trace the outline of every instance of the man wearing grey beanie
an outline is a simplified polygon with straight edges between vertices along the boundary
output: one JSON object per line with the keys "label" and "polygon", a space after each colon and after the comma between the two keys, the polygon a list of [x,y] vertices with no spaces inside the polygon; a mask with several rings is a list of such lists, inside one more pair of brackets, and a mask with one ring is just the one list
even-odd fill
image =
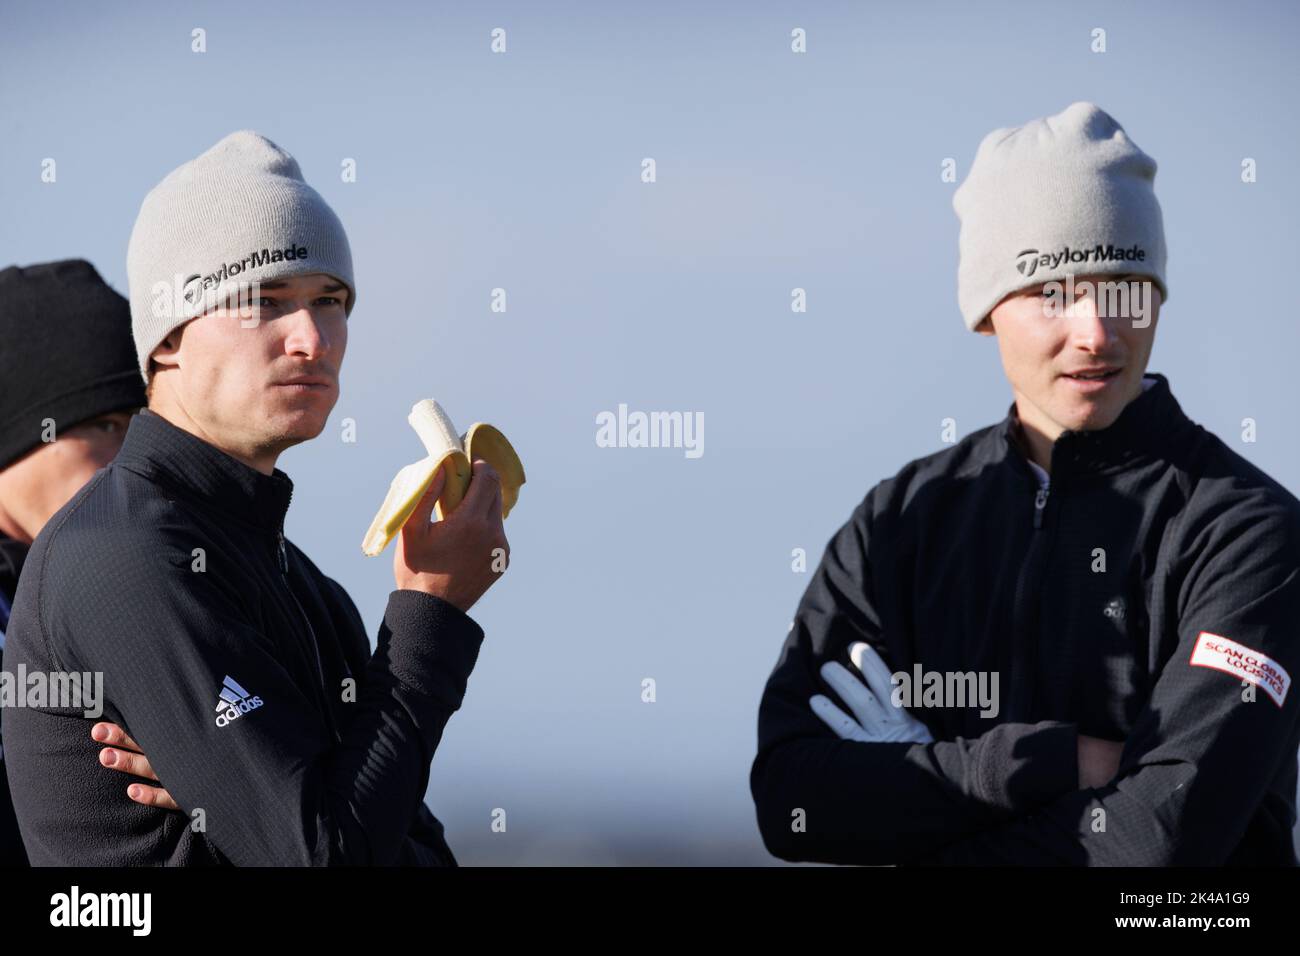
{"label": "man wearing grey beanie", "polygon": [[1091,103],[1077,102],[1055,115],[988,134],[952,202],[960,220],[958,300],[966,328],[996,338],[1014,399],[1004,419],[912,463],[874,486],[830,542],[800,605],[759,707],[759,749],[749,776],[764,844],[783,859],[857,864],[1186,865],[1297,865],[1291,833],[1295,820],[1300,701],[1290,682],[1300,665],[1300,500],[1183,413],[1164,374],[1146,372],[1161,304],[1169,298],[1162,217],[1153,189],[1156,164],[1112,117]]}
{"label": "man wearing grey beanie", "polygon": [[98,763],[83,716],[25,707],[6,717],[6,749],[15,810],[31,860],[36,865],[210,864],[263,865],[399,864],[456,865],[440,824],[423,803],[434,750],[465,692],[484,632],[466,612],[501,574],[491,556],[508,550],[502,526],[500,483],[485,461],[476,461],[466,498],[439,523],[429,521],[443,482],[439,476],[403,529],[394,559],[395,582],[373,654],[358,611],[344,590],[283,535],[293,483],[275,464],[281,451],[320,434],[335,403],[356,287],[347,237],[339,220],[288,153],[257,133],[238,131],[164,178],[144,200],[128,250],[131,315],[139,375],[149,386],[149,407],[133,418],[119,454],[36,539],[14,601],[5,662],[35,672],[65,667],[104,674],[104,713],[148,753],[149,765],[185,815],[120,799],[120,777]]}

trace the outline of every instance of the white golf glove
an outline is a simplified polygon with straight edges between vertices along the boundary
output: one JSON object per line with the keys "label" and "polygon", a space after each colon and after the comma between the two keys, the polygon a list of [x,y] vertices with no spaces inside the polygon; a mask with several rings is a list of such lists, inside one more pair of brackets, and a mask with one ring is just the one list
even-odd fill
{"label": "white golf glove", "polygon": [[824,695],[818,694],[809,699],[814,712],[841,738],[867,742],[902,742],[925,743],[933,742],[933,738],[926,726],[902,707],[895,706],[892,701],[893,686],[889,669],[871,646],[863,642],[856,642],[849,647],[850,658],[866,680],[866,686],[838,662],[828,662],[819,670],[823,677],[852,712],[852,718]]}

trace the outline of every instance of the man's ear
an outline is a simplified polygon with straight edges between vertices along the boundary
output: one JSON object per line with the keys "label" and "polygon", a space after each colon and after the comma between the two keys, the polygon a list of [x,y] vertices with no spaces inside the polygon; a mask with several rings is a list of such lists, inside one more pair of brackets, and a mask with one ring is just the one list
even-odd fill
{"label": "man's ear", "polygon": [[160,370],[179,365],[179,355],[184,326],[179,326],[171,331],[155,348],[151,354],[149,361],[158,365]]}

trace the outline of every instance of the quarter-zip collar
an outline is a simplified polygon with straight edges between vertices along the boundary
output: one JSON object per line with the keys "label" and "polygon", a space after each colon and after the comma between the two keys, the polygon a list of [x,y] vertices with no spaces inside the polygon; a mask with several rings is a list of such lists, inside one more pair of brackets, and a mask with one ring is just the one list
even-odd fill
{"label": "quarter-zip collar", "polygon": [[113,467],[122,467],[159,482],[188,498],[197,499],[241,521],[277,533],[282,529],[293,491],[293,482],[277,467],[269,477],[146,408],[132,418],[121,448],[113,462]]}
{"label": "quarter-zip collar", "polygon": [[[1104,429],[1081,431],[1066,430],[1052,443],[1051,480],[1054,486],[1063,478],[1088,480],[1113,475],[1161,458],[1167,450],[1184,442],[1187,430],[1197,427],[1186,415],[1172,394],[1167,378],[1159,373],[1147,372],[1156,381],[1127,404],[1113,423]],[[1021,425],[1014,400],[996,432],[1018,472],[1035,485],[1037,480],[1029,467],[1020,431]]]}

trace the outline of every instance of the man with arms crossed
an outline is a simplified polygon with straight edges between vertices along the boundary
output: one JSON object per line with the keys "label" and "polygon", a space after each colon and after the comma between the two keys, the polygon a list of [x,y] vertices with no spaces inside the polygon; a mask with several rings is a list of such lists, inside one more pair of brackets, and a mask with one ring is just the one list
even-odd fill
{"label": "man with arms crossed", "polygon": [[[126,299],[106,284],[88,261],[74,259],[0,269],[0,381],[5,384],[0,396],[0,658],[3,654],[10,610],[28,549],[46,523],[98,469],[107,466],[120,447],[132,414],[146,402],[132,343],[130,313]],[[26,857],[10,800],[0,745],[0,867],[25,865]]]}
{"label": "man with arms crossed", "polygon": [[[803,597],[760,706],[759,750],[749,775],[763,840],[783,859],[858,864],[1292,865],[1300,698],[1289,685],[1300,664],[1300,501],[1183,413],[1163,375],[1145,373],[1166,284],[1163,222],[1153,189],[1156,166],[1100,108],[1079,101],[1057,115],[987,135],[953,203],[961,221],[959,300],[968,329],[996,337],[1015,399],[1004,420],[905,467],[871,489],[830,544]],[[999,677],[994,705],[923,695],[919,684],[966,689],[950,675]],[[1099,281],[1121,279],[1151,295],[1106,303]]]}
{"label": "man with arms crossed", "polygon": [[[454,864],[440,824],[423,804],[431,760],[450,716],[460,705],[484,633],[466,612],[496,579],[492,553],[506,549],[498,481],[485,462],[475,462],[470,492],[444,522],[429,523],[439,477],[401,534],[394,558],[395,581],[373,655],[357,610],[345,591],[282,535],[293,483],[274,465],[282,450],[319,435],[335,402],[355,291],[349,246],[340,222],[286,152],[259,135],[242,131],[166,177],[144,200],[128,252],[133,333],[150,406],[133,419],[119,455],[50,520],[34,542],[16,596],[8,634],[6,669],[104,673],[105,715],[139,743],[182,813],[120,800],[121,777],[99,764],[83,713],[55,707],[15,709],[4,722],[8,775],[23,838],[33,864]],[[252,284],[252,317],[229,298]]]}

